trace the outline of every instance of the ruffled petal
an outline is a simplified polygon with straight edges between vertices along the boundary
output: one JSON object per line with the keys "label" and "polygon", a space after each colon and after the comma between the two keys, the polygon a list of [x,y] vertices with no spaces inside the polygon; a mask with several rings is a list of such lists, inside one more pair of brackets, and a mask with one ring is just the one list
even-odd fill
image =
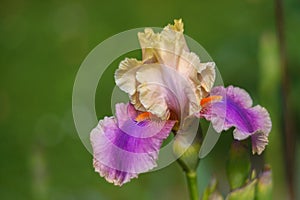
{"label": "ruffled petal", "polygon": [[92,130],[90,137],[93,149],[94,163],[95,172],[97,172],[109,182],[113,183],[120,186],[125,183],[138,176],[139,173],[147,172],[156,166],[156,161],[158,157],[158,153],[162,143],[163,139],[167,138],[176,121],[162,121],[155,118],[147,118],[141,121],[135,121],[136,117],[140,114],[131,104],[116,104],[116,117],[106,117],[100,121],[96,128]]}
{"label": "ruffled petal", "polygon": [[259,156],[264,150],[266,145],[267,145],[269,140],[268,139],[268,135],[261,131],[259,131],[255,132],[251,137],[252,145],[252,152],[253,154],[257,153]]}
{"label": "ruffled petal", "polygon": [[154,56],[158,61],[159,63],[164,64],[168,66],[176,66],[177,61],[184,50],[185,51],[189,51],[183,33],[183,24],[182,20],[174,20],[174,25],[169,25],[165,27],[161,33],[154,33],[152,29],[148,28],[142,33],[138,33],[138,36],[143,55],[143,59],[150,58]]}
{"label": "ruffled petal", "polygon": [[192,84],[188,81],[186,77],[182,76],[178,71],[160,64],[152,64],[143,66],[137,71],[137,80],[141,83],[138,88],[139,98],[146,110],[154,114],[163,119],[167,119],[171,112],[176,113],[178,120],[182,120],[187,116],[199,111],[200,109],[199,102],[192,88]]}
{"label": "ruffled petal", "polygon": [[230,87],[226,88],[226,91],[225,91],[227,95],[228,96],[232,98],[232,100],[241,106],[247,108],[251,107],[253,103],[251,98],[249,94],[243,89],[237,87],[229,86]]}
{"label": "ruffled petal", "polygon": [[199,57],[194,53],[189,51],[184,37],[183,30],[183,23],[181,19],[179,20],[174,20],[174,25],[169,25],[165,27],[161,33],[154,33],[152,29],[145,29],[145,33],[139,33],[138,35],[140,43],[143,53],[143,59],[154,58],[158,63],[175,69],[183,76],[188,78],[194,84],[195,95],[200,98],[208,93],[212,87],[215,79],[215,63],[211,62],[205,63],[201,63]]}
{"label": "ruffled petal", "polygon": [[257,131],[252,135],[251,136],[252,146],[252,150],[253,154],[257,153],[259,155],[263,152],[265,148],[268,143],[268,136],[271,130],[272,126],[271,120],[268,111],[264,108],[259,105],[252,108],[251,109],[252,115],[258,116],[257,119],[257,125],[258,127],[262,127],[260,131],[259,130]]}
{"label": "ruffled petal", "polygon": [[197,75],[198,75],[198,79],[200,82],[202,94],[202,98],[204,96],[206,96],[206,94],[210,92],[212,88],[215,81],[215,75],[216,77],[215,70],[215,63],[213,62],[208,62],[206,63],[200,63],[199,65],[199,69]]}
{"label": "ruffled petal", "polygon": [[136,92],[136,88],[138,84],[136,81],[135,75],[137,70],[139,69],[137,68],[143,64],[143,62],[141,61],[139,61],[135,59],[130,59],[126,58],[126,59],[122,61],[119,65],[119,68],[116,70],[115,75],[115,81],[119,88],[130,95],[131,96],[135,94]]}
{"label": "ruffled petal", "polygon": [[[174,106],[168,107],[175,101],[168,103],[170,99],[168,94],[163,94],[164,90],[170,90],[170,88],[159,88],[158,83],[155,88],[157,93],[151,91],[153,89],[153,84],[149,84],[149,79],[153,79],[152,77],[157,76],[158,82],[160,84],[163,79],[170,80],[174,78],[167,73],[163,74],[157,73],[153,74],[147,70],[154,66],[159,65],[173,70],[188,83],[189,92],[183,91],[178,91],[184,87],[170,87],[176,95],[180,93],[194,93],[192,94],[188,94],[194,98],[193,102],[180,102],[181,105],[187,103],[188,112],[195,112],[200,110],[199,102],[202,97],[207,95],[213,85],[215,78],[215,65],[213,62],[201,63],[199,57],[188,49],[183,32],[183,25],[182,20],[175,20],[173,25],[166,26],[161,33],[154,33],[152,29],[145,29],[145,33],[139,33],[138,35],[143,54],[143,61],[139,61],[135,59],[126,59],[120,63],[119,68],[115,74],[115,80],[120,89],[129,94],[130,100],[134,107],[138,110],[151,112],[165,120],[170,113],[170,109],[174,111]],[[163,86],[169,86],[167,83]],[[191,101],[191,97],[187,98]],[[158,71],[154,69],[152,71]],[[175,114],[180,115],[180,113]]]}
{"label": "ruffled petal", "polygon": [[252,100],[248,93],[244,90],[236,87],[230,86],[227,88],[220,86],[212,89],[210,96],[221,96],[220,101],[213,101],[204,105],[200,113],[200,117],[202,117],[212,122],[214,129],[218,132],[229,129],[231,127],[235,127],[235,130],[233,132],[235,139],[239,140],[243,140],[251,136],[252,144],[252,149],[253,153],[261,154],[265,147],[268,143],[268,134],[270,133],[272,124],[270,118],[269,114],[266,109],[260,106],[251,107],[252,105]]}

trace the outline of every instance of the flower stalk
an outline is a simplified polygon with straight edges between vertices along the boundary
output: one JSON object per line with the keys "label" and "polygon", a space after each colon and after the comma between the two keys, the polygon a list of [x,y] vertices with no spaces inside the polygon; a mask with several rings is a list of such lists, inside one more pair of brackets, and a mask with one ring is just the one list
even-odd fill
{"label": "flower stalk", "polygon": [[[199,153],[202,142],[202,131],[200,126],[195,136],[195,138],[191,139],[191,135],[190,134],[184,135],[177,135],[174,144],[173,148],[175,155],[181,155],[177,160],[180,165],[184,171],[185,172],[190,200],[197,200],[199,199],[199,195],[197,181],[197,168],[199,164],[200,159],[199,158]],[[189,141],[192,141],[192,144],[189,143]]]}
{"label": "flower stalk", "polygon": [[198,188],[197,181],[197,175],[196,171],[190,171],[185,173],[187,181],[188,188],[190,199],[191,200],[198,200],[199,198]]}

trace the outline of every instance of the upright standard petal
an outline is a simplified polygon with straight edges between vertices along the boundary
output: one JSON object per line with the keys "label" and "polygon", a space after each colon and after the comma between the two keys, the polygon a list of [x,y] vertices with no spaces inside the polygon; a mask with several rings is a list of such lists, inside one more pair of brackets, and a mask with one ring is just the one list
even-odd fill
{"label": "upright standard petal", "polygon": [[142,50],[143,55],[143,59],[153,57],[157,59],[159,63],[164,64],[168,66],[175,67],[178,61],[180,55],[185,51],[189,52],[183,33],[183,24],[182,20],[174,20],[174,25],[169,25],[164,28],[161,33],[154,33],[152,29],[148,28],[142,33],[138,33],[138,36]]}
{"label": "upright standard petal", "polygon": [[206,118],[207,120],[211,121],[214,128],[217,132],[221,132],[222,130],[226,130],[231,127],[235,127],[235,130],[233,132],[235,139],[239,140],[243,140],[251,136],[252,144],[252,149],[253,153],[261,154],[265,148],[268,143],[268,136],[271,130],[271,126],[272,126],[269,114],[266,109],[258,105],[252,108],[252,100],[248,93],[244,90],[237,87],[230,86],[227,88],[221,87],[223,86],[219,86],[212,89],[210,96],[205,99],[201,100],[202,108],[200,113],[200,117]]}
{"label": "upright standard petal", "polygon": [[147,59],[151,58],[157,61],[157,63],[176,69],[181,75],[189,79],[194,84],[196,96],[203,97],[202,93],[207,94],[210,90],[214,82],[215,78],[215,64],[212,62],[205,63],[201,63],[199,57],[195,53],[191,52],[188,47],[183,33],[184,29],[183,30],[184,25],[181,19],[177,20],[174,20],[174,25],[169,25],[164,28],[161,33],[154,33],[152,29],[145,29],[144,33],[139,33],[138,35],[143,54],[143,59]]}
{"label": "upright standard petal", "polygon": [[96,128],[92,130],[90,137],[93,149],[94,162],[93,163],[96,172],[97,172],[109,182],[113,183],[120,186],[125,183],[138,176],[139,173],[147,172],[156,166],[156,161],[158,157],[158,153],[162,143],[163,139],[167,138],[176,121],[163,121],[159,120],[153,116],[147,115],[135,110],[131,104],[116,104],[116,117],[106,117],[100,121]]}
{"label": "upright standard petal", "polygon": [[130,102],[134,105],[137,110],[146,111],[142,104],[140,102],[138,96],[137,88],[139,84],[137,80],[136,79],[136,73],[143,63],[142,61],[139,61],[133,58],[129,59],[130,58],[127,58],[120,63],[118,68],[115,73],[115,81],[117,86],[122,90],[128,94],[130,98]]}
{"label": "upright standard petal", "polygon": [[119,87],[119,88],[130,95],[134,95],[136,92],[136,88],[138,84],[135,77],[136,73],[136,72],[143,63],[142,61],[139,61],[135,59],[129,59],[127,58],[121,62],[118,69],[115,73],[115,79],[116,83]]}
{"label": "upright standard petal", "polygon": [[[160,88],[158,84],[156,86],[155,95],[150,94],[149,91],[153,90],[153,81],[149,87],[148,76],[152,76],[148,71],[147,68],[151,69],[154,66],[160,65],[166,68],[172,69],[189,83],[189,90],[192,91],[197,103],[193,102],[183,102],[189,105],[185,107],[192,109],[188,111],[195,111],[200,109],[199,104],[200,99],[208,94],[212,87],[215,79],[215,65],[213,62],[201,63],[199,57],[188,49],[183,32],[183,24],[182,20],[174,20],[174,25],[169,25],[165,27],[161,33],[154,33],[152,29],[147,28],[144,32],[138,34],[143,56],[143,61],[138,61],[135,59],[126,59],[120,63],[119,68],[115,74],[115,80],[117,85],[124,91],[129,94],[131,102],[137,110],[152,112],[154,114],[164,119],[168,116],[171,109],[166,101],[167,101],[162,92],[165,88]],[[173,78],[167,73],[163,74],[159,74],[160,80]],[[147,72],[144,76],[143,80],[138,80],[144,75],[140,75],[146,71]],[[195,108],[197,104],[198,108],[196,110]],[[162,95],[158,95],[160,91]],[[158,104],[154,102],[161,102]],[[146,100],[150,96],[152,97]],[[168,86],[167,84],[163,86]],[[181,91],[175,93],[183,92]]]}
{"label": "upright standard petal", "polygon": [[137,72],[136,79],[141,83],[137,89],[139,93],[139,99],[146,109],[148,111],[154,114],[163,119],[167,119],[172,111],[177,115],[176,119],[180,120],[182,116],[189,115],[189,110],[192,106],[194,108],[194,112],[200,110],[200,108],[189,81],[177,71],[171,68],[166,67],[160,64],[149,64],[141,67]]}

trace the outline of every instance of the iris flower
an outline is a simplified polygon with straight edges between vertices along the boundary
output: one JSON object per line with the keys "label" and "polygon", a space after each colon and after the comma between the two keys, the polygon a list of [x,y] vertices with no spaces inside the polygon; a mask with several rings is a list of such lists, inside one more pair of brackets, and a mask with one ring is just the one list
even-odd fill
{"label": "iris flower", "polygon": [[252,107],[252,101],[250,97],[244,90],[230,86],[226,88],[219,86],[213,88],[215,77],[215,63],[211,62],[202,63],[197,55],[189,50],[184,37],[182,20],[174,20],[174,25],[169,25],[164,28],[161,33],[155,33],[149,28],[145,29],[143,33],[139,33],[138,37],[142,51],[142,61],[127,58],[121,62],[115,73],[115,81],[118,87],[129,95],[130,102],[116,104],[116,114],[112,117],[105,117],[92,131],[90,137],[93,149],[93,164],[96,171],[109,182],[120,186],[133,178],[137,178],[138,174],[146,172],[157,166],[156,162],[163,140],[167,138],[172,131],[178,134],[184,133],[189,127],[191,120],[199,118],[204,118],[211,121],[217,133],[235,126],[234,139],[241,140],[251,137],[253,152],[260,154],[264,149],[268,141],[271,124],[268,112],[260,106]]}

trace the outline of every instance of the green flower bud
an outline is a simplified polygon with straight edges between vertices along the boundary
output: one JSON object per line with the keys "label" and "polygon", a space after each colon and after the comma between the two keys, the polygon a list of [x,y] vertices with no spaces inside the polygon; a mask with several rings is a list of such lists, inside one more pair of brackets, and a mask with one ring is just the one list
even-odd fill
{"label": "green flower bud", "polygon": [[251,168],[249,151],[248,146],[243,140],[243,142],[237,141],[233,141],[233,142],[230,149],[229,156],[228,160],[227,161],[226,170],[231,190],[241,187],[244,185],[249,175],[250,169]]}
{"label": "green flower bud", "polygon": [[[190,137],[194,137],[189,134],[177,134],[174,141],[173,147],[173,151],[176,156],[180,156],[177,160],[185,172],[196,172],[199,162],[199,153],[201,146],[202,140],[202,136],[201,130],[200,126],[197,133],[194,139]],[[193,142],[191,144],[190,140],[191,141]]]}

